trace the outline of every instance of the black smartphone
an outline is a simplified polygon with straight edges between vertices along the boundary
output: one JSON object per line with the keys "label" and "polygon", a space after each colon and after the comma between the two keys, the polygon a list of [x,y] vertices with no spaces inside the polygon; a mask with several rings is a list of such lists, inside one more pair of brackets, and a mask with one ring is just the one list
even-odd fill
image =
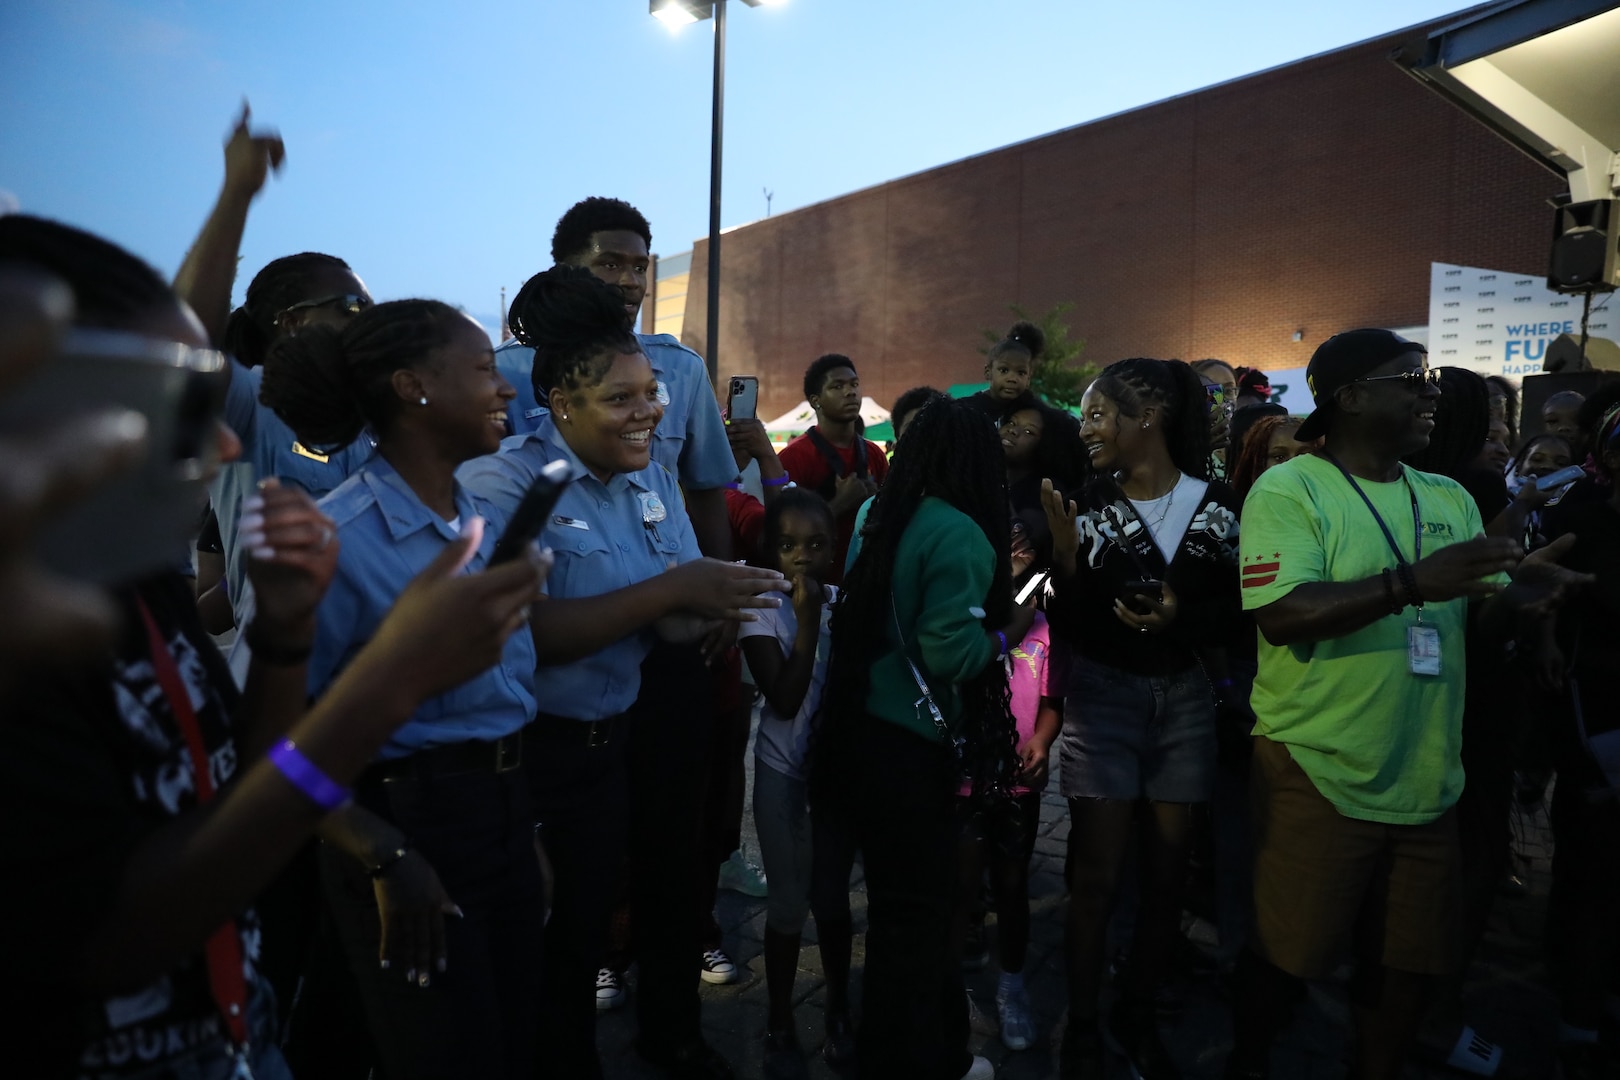
{"label": "black smartphone", "polygon": [[31,423],[115,405],[141,413],[148,423],[146,453],[135,465],[114,476],[52,520],[37,536],[38,556],[47,567],[69,576],[99,583],[121,583],[185,561],[191,539],[207,505],[207,482],[219,466],[219,432],[229,380],[228,362],[222,353],[126,332],[78,328],[65,334],[58,354],[0,399],[0,426],[25,437]]}
{"label": "black smartphone", "polygon": [[1125,582],[1120,586],[1119,597],[1131,611],[1141,615],[1151,614],[1153,609],[1141,601],[1148,599],[1162,603],[1163,599],[1163,583],[1156,580],[1134,580]]}
{"label": "black smartphone", "polygon": [[511,560],[523,552],[537,539],[551,515],[563,490],[571,480],[571,468],[565,460],[558,459],[546,464],[525,494],[492,551],[488,566],[492,567]]}
{"label": "black smartphone", "polygon": [[754,376],[733,376],[730,381],[727,415],[729,419],[757,419],[758,379]]}

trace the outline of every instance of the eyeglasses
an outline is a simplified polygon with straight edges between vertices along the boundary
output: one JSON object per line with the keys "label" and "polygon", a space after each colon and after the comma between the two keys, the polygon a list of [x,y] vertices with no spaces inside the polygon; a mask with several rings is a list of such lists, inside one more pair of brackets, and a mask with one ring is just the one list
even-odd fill
{"label": "eyeglasses", "polygon": [[1422,369],[1384,376],[1368,377],[1352,380],[1355,383],[1369,383],[1383,381],[1399,381],[1405,389],[1416,391],[1421,390],[1424,386],[1439,387],[1441,382],[1439,369],[1424,368]]}
{"label": "eyeglasses", "polygon": [[350,315],[357,315],[373,304],[369,297],[355,294],[337,294],[320,298],[308,300],[292,304],[281,310],[275,318],[278,323],[287,313],[297,310],[314,308],[329,305],[337,305],[340,310]]}

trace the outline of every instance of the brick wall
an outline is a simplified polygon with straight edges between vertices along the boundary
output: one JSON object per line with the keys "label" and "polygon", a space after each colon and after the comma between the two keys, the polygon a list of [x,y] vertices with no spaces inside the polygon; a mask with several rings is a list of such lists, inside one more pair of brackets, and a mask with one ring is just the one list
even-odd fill
{"label": "brick wall", "polygon": [[[976,381],[982,372],[981,328],[1005,328],[1012,302],[1035,312],[1071,300],[1070,324],[1093,363],[1141,355],[1194,359],[1212,355],[1273,370],[1302,366],[1317,343],[1335,331],[1362,325],[1407,326],[1427,323],[1430,262],[1452,262],[1522,273],[1544,273],[1550,229],[1546,200],[1566,185],[1388,62],[1393,38],[1343,50],[996,151],[758,222],[725,235],[720,375],[755,373],[761,380],[761,416],[774,416],[800,401],[802,369],[817,355],[835,350],[855,358],[867,393],[885,405],[910,385]],[[694,250],[682,339],[702,352],[706,318],[706,241]]]}

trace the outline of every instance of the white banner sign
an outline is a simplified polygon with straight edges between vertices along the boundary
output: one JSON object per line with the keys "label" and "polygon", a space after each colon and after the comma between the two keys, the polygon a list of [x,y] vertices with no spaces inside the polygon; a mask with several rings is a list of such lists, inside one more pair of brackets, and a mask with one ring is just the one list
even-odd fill
{"label": "white banner sign", "polygon": [[[1464,366],[1482,374],[1509,376],[1516,380],[1541,371],[1548,344],[1561,334],[1579,335],[1583,298],[1547,289],[1544,278],[1441,263],[1432,263],[1428,346],[1431,366]],[[1589,321],[1589,332],[1592,337],[1614,338],[1615,319],[1607,307],[1608,295],[1598,297]]]}

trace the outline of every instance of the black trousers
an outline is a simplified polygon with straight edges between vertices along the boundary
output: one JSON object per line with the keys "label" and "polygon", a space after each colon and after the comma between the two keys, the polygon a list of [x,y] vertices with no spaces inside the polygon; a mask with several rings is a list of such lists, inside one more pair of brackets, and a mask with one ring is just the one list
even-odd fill
{"label": "black trousers", "polygon": [[380,920],[372,881],[357,860],[326,844],[321,849],[323,888],[360,992],[380,1062],[390,1080],[484,1077],[529,1079],[533,1070],[533,1019],[540,1006],[543,885],[533,842],[533,814],[523,769],[362,780],[356,799],[400,828],[436,871],[448,894],[466,917],[445,917],[447,971],[434,973],[427,989],[407,983],[402,972],[379,969]]}
{"label": "black trousers", "polygon": [[629,725],[623,716],[605,726],[603,741],[591,746],[582,734],[587,726],[578,721],[541,715],[526,731],[525,758],[537,823],[556,878],[552,914],[545,935],[546,958],[539,1011],[530,1015],[538,1042],[535,1077],[595,1080],[603,1076],[595,1042],[595,977],[606,956],[608,919],[619,890],[628,829],[627,757]]}
{"label": "black trousers", "polygon": [[[710,675],[696,646],[657,645],[641,666],[642,690],[631,712],[629,783],[632,933],[639,970],[636,1001],[641,1044],[657,1051],[681,1048],[701,1040],[700,955],[693,922],[704,894],[699,879],[702,823],[714,712]],[[713,880],[717,867],[704,865],[701,872]]]}
{"label": "black trousers", "polygon": [[958,829],[953,805],[957,772],[952,751],[887,721],[867,715],[851,739],[854,760],[844,764],[848,782],[843,793],[864,859],[869,909],[863,989],[864,1015],[857,1038],[862,1077],[908,1076],[920,1080],[958,1080],[971,1064],[965,987],[959,963],[947,944],[954,907]]}

